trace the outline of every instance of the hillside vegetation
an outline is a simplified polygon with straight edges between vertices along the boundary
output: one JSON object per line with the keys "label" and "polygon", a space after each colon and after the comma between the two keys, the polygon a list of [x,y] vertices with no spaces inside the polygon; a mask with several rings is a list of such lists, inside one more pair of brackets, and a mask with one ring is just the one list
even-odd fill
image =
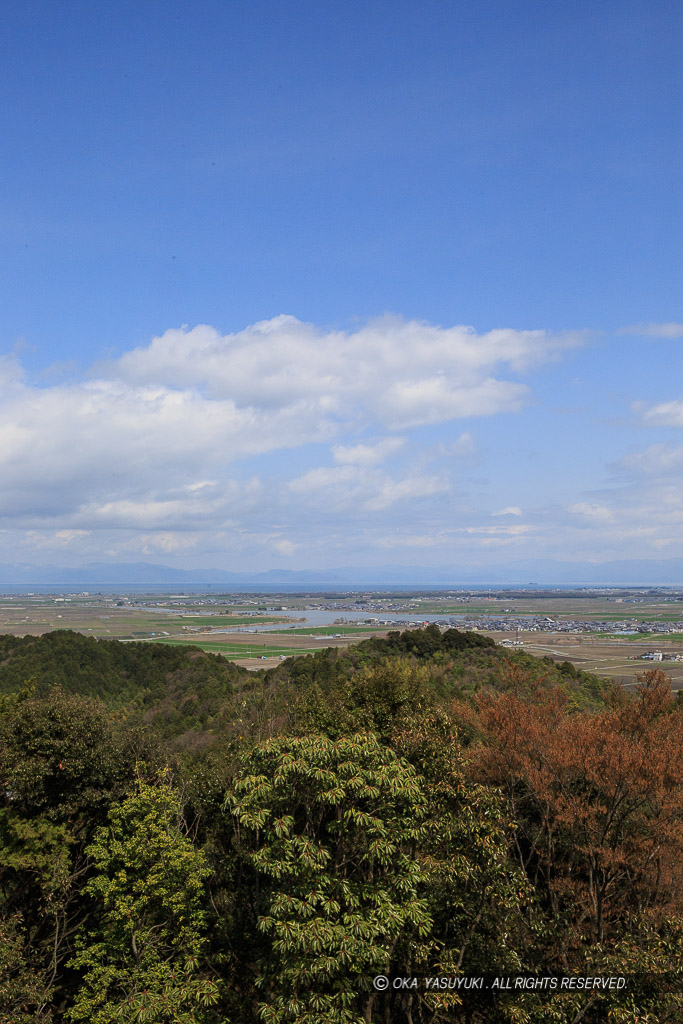
{"label": "hillside vegetation", "polygon": [[[195,648],[94,640],[69,631],[0,641],[0,1024],[152,1022],[156,1024],[429,1024],[656,1023],[682,1020],[683,890],[683,717],[662,671],[647,672],[635,697],[570,665],[505,651],[481,635],[431,627],[293,659],[254,674]],[[553,991],[425,985],[424,980],[521,975],[629,975],[625,989]],[[373,987],[376,976],[419,979],[414,987]]]}

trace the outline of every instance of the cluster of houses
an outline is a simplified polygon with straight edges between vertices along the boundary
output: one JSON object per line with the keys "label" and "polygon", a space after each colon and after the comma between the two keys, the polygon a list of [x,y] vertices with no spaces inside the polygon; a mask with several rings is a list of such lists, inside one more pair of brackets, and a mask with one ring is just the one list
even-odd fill
{"label": "cluster of houses", "polygon": [[528,632],[616,634],[620,636],[634,636],[641,633],[665,636],[672,633],[683,633],[683,622],[625,621],[563,619],[554,619],[548,616],[518,615],[482,615],[473,616],[459,616],[450,620],[450,624],[466,629],[482,629],[492,631],[505,631],[516,630]]}

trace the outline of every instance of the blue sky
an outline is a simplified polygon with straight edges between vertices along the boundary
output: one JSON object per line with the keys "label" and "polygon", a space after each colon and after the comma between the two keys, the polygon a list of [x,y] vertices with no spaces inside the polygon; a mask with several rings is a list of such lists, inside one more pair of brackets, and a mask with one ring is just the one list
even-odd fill
{"label": "blue sky", "polygon": [[570,560],[683,556],[683,312],[681,308],[681,8],[675,2],[319,2],[9,2],[3,5],[0,128],[0,560],[79,564],[93,560],[153,560],[183,566],[255,569],[363,564],[484,565],[538,556]]}

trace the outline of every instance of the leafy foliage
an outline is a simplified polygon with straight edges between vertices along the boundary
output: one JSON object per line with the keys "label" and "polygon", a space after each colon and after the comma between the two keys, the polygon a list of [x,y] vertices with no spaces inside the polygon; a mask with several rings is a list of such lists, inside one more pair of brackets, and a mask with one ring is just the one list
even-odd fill
{"label": "leafy foliage", "polygon": [[[260,957],[257,985],[261,994],[260,1015],[267,1022],[295,1021],[310,1024],[372,1020],[375,1003],[384,1005],[383,1015],[409,1012],[413,994],[380,996],[370,988],[370,978],[375,974],[455,973],[521,964],[502,934],[510,930],[509,919],[527,896],[524,880],[507,862],[507,837],[497,797],[467,783],[459,759],[433,720],[426,720],[420,731],[400,736],[400,749],[420,765],[423,775],[408,760],[367,733],[333,741],[321,736],[271,742],[258,747],[246,759],[227,802],[237,822],[238,845],[263,880],[259,898],[259,929],[270,939]],[[429,1015],[462,1002],[458,996],[448,993],[425,999],[421,1010]]]}
{"label": "leafy foliage", "polygon": [[272,940],[261,960],[257,984],[262,996],[260,1015],[266,1022],[299,1021],[309,1024],[345,1024],[359,1019],[359,1002],[372,1003],[368,979],[389,969],[392,953],[406,932],[419,939],[428,933],[431,923],[425,900],[418,895],[423,873],[414,851],[424,833],[425,797],[415,771],[392,751],[382,747],[373,736],[362,734],[333,742],[322,737],[276,741],[261,745],[246,760],[228,803],[238,825],[238,843],[269,887],[263,892],[259,929]]}
{"label": "leafy foliage", "polygon": [[85,890],[99,905],[98,926],[78,943],[79,947],[69,966],[84,972],[83,981],[67,1019],[102,1024],[149,1021],[155,1024],[199,1024],[217,1019],[209,1008],[218,1000],[218,984],[198,970],[205,941],[205,916],[202,907],[207,868],[201,851],[195,848],[180,815],[180,800],[166,780],[155,786],[139,781],[136,792],[110,811],[108,825],[98,830],[89,851],[96,869]]}
{"label": "leafy foliage", "polygon": [[124,750],[113,739],[111,728],[101,708],[87,698],[66,695],[57,690],[42,700],[33,696],[31,686],[6,705],[0,727],[0,886],[3,916],[16,922],[13,942],[23,935],[36,985],[58,1001],[69,996],[72,979],[64,970],[75,936],[88,920],[88,910],[81,890],[89,869],[85,849],[96,827],[105,820],[109,805],[124,791],[129,768]]}
{"label": "leafy foliage", "polygon": [[246,672],[218,655],[208,654],[191,647],[118,642],[114,640],[96,640],[68,630],[63,630],[36,637],[0,637],[0,693],[18,692],[29,677],[34,681],[36,696],[43,697],[58,686],[67,694],[94,697],[129,718],[134,715],[147,723],[153,722],[165,736],[177,736],[185,731],[206,729]]}
{"label": "leafy foliage", "polygon": [[31,961],[31,951],[26,949],[26,938],[21,925],[21,919],[16,915],[8,918],[0,918],[0,1024],[49,1024],[53,1019],[50,1005],[52,993],[44,984],[41,971]]}

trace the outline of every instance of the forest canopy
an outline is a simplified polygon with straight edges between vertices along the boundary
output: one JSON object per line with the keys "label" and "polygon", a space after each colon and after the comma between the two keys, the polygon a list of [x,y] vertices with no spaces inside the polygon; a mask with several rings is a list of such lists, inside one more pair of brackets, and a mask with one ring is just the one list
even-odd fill
{"label": "forest canopy", "polygon": [[[275,669],[252,672],[191,648],[97,641],[69,631],[0,641],[0,1024],[152,1022],[156,1024],[377,1024],[389,1020],[398,1024],[674,1023],[682,1018],[683,890],[683,714],[661,669],[646,672],[634,695],[565,663],[505,651],[480,634],[429,627],[282,662]],[[620,990],[508,990],[426,986],[423,979],[519,976],[627,976]],[[373,987],[377,976],[421,979],[417,988]]]}

